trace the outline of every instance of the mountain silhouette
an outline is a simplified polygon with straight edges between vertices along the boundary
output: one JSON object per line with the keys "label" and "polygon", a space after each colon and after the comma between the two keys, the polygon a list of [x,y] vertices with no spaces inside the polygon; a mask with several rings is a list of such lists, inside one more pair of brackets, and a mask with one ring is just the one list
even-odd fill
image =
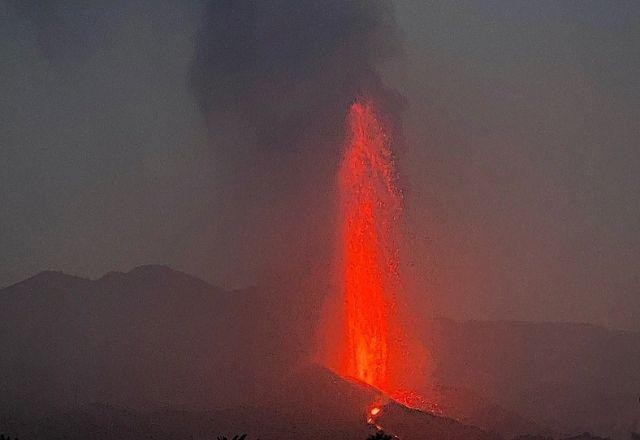
{"label": "mountain silhouette", "polygon": [[[50,270],[0,290],[0,426],[13,428],[6,434],[54,439],[53,432],[67,438],[161,438],[168,433],[178,438],[185,432],[230,435],[247,432],[250,438],[321,438],[330,432],[343,438],[366,438],[371,432],[364,411],[378,396],[378,391],[339,377],[324,368],[311,366],[321,290],[308,285],[228,291],[162,265],[140,266],[128,272],[111,272],[94,281]],[[422,391],[436,400],[446,418],[414,411],[390,402],[379,419],[388,432],[410,438],[427,431],[430,438],[509,438],[526,433],[559,437],[589,432],[626,440],[638,422],[637,396],[640,385],[640,336],[636,333],[609,330],[591,325],[505,322],[458,322],[442,319],[430,323],[432,338],[426,342],[437,362],[432,387]]]}

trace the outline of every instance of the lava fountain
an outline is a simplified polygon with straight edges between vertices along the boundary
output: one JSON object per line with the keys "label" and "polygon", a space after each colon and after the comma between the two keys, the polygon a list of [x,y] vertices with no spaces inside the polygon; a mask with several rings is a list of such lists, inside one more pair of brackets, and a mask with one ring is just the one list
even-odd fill
{"label": "lava fountain", "polygon": [[345,310],[345,331],[341,370],[342,375],[355,378],[379,389],[392,396],[398,394],[399,381],[397,364],[402,362],[402,334],[397,317],[396,294],[399,287],[399,253],[397,241],[397,226],[402,210],[402,197],[396,183],[396,173],[389,138],[372,102],[368,101],[357,101],[351,105],[348,116],[349,138],[339,171],[338,181],[340,198],[341,236],[344,302]]}

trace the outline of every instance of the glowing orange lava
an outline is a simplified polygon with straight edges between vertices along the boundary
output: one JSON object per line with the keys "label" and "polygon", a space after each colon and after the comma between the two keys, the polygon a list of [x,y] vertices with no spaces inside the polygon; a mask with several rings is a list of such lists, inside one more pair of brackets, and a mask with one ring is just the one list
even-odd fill
{"label": "glowing orange lava", "polygon": [[382,410],[382,408],[374,405],[368,410],[367,419],[366,418],[367,424],[376,426],[378,429],[382,429],[376,422],[378,417],[380,414]]}
{"label": "glowing orange lava", "polygon": [[395,236],[395,227],[401,213],[401,195],[396,185],[395,170],[387,134],[371,102],[360,101],[352,104],[348,117],[350,136],[339,174],[340,205],[342,218],[343,286],[344,290],[346,334],[341,373],[360,380],[390,394],[394,394],[396,381],[392,360],[399,359],[399,331],[396,327],[394,294],[398,286],[398,252]]}

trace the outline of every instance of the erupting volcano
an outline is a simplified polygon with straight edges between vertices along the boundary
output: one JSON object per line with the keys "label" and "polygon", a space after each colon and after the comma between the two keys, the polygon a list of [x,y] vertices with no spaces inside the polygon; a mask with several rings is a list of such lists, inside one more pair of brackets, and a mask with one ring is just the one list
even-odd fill
{"label": "erupting volcano", "polygon": [[399,287],[398,262],[399,256],[396,234],[402,207],[401,194],[396,184],[396,174],[388,136],[372,101],[359,101],[352,104],[348,115],[349,137],[339,172],[339,181],[345,323],[344,346],[342,356],[341,374],[367,383],[393,396],[399,393],[398,369],[395,364],[402,362],[401,331],[397,317],[396,294]]}

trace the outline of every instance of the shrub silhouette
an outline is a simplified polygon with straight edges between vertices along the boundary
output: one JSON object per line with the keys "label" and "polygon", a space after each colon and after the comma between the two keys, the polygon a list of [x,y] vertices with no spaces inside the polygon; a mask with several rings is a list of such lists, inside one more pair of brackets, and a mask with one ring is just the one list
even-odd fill
{"label": "shrub silhouette", "polygon": [[373,435],[369,436],[367,440],[393,440],[393,436],[387,434],[383,431],[377,431],[376,434],[371,434]]}

